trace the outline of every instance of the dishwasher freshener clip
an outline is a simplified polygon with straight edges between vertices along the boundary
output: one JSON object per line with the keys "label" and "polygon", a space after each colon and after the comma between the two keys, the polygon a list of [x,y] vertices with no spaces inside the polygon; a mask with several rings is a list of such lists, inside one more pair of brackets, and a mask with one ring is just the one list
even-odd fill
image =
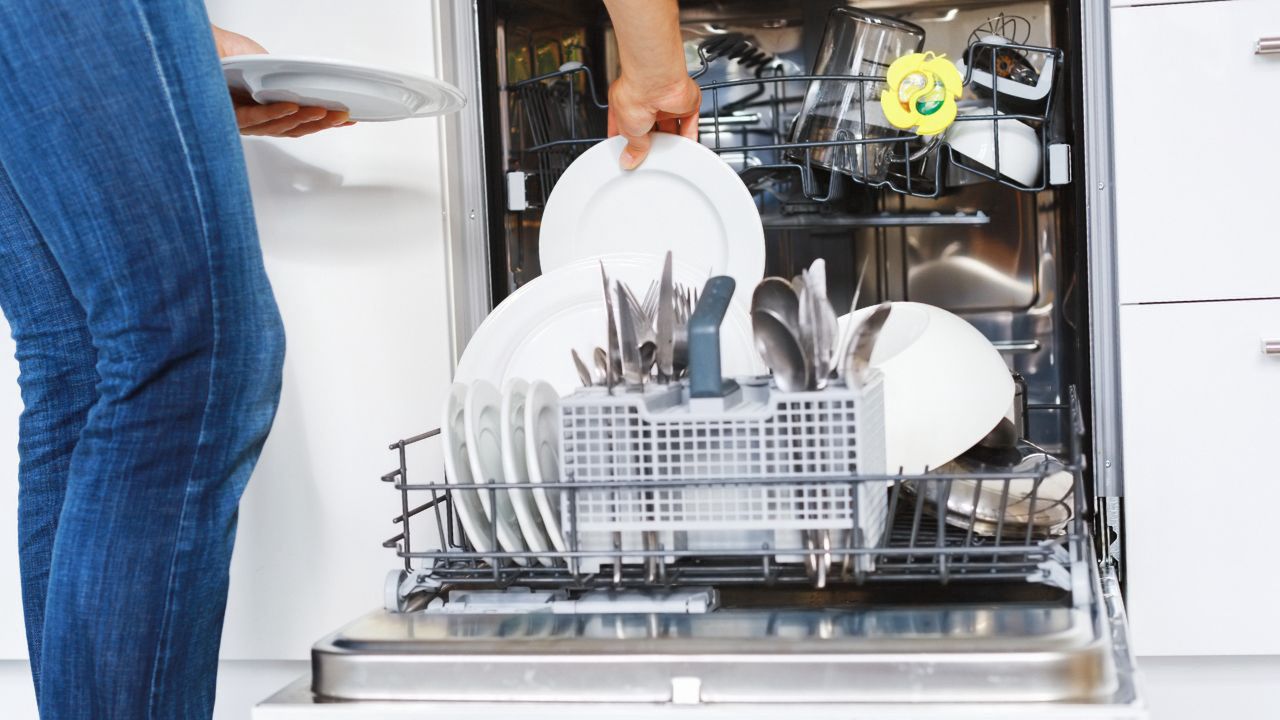
{"label": "dishwasher freshener clip", "polygon": [[927,52],[910,54],[900,57],[891,64],[887,73],[887,89],[881,92],[881,106],[888,121],[895,127],[901,129],[914,129],[917,134],[927,136],[938,134],[950,126],[957,116],[956,100],[960,98],[963,86],[963,78],[955,65],[943,55]]}

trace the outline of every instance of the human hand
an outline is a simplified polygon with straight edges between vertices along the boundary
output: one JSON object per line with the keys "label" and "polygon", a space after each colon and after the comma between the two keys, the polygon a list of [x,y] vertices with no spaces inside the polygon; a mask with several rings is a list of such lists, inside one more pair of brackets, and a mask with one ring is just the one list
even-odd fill
{"label": "human hand", "polygon": [[624,72],[611,86],[609,92],[608,136],[621,135],[627,139],[627,145],[620,158],[620,164],[625,171],[639,166],[648,154],[651,143],[650,131],[656,130],[678,134],[696,141],[698,137],[698,123],[701,95],[700,87],[682,71],[674,78],[664,82],[634,81]]}
{"label": "human hand", "polygon": [[[256,102],[244,91],[234,90],[231,94],[241,134],[255,136],[290,137],[297,138],[331,128],[354,125],[346,111],[332,111],[319,107],[301,107],[294,103],[274,103],[263,105]],[[266,54],[267,50],[251,38],[213,26],[213,33],[219,57],[223,58],[237,55]]]}

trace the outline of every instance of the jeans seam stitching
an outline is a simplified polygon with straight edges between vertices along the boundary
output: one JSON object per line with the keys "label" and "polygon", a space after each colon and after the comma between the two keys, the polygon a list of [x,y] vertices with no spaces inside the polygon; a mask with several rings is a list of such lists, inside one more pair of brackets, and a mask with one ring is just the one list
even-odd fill
{"label": "jeans seam stitching", "polygon": [[208,224],[188,144],[180,123],[169,82],[159,57],[150,25],[138,0],[131,0],[150,50],[154,67],[174,126],[187,168],[194,202],[201,226],[201,235],[205,248],[213,331],[208,384],[194,455],[184,490],[182,508],[179,514],[174,549],[171,557],[160,626],[148,693],[147,718],[156,718],[158,696],[157,688],[163,657],[167,654],[172,623],[173,601],[176,570],[181,549],[192,490],[192,481],[204,441],[210,405],[213,398],[213,378],[216,372],[219,341],[219,327],[216,296],[213,280],[212,263]]}

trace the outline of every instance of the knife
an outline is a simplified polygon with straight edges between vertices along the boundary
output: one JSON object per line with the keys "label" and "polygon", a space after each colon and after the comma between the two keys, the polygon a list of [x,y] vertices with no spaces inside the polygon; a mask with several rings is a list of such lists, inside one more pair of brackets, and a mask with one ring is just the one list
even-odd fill
{"label": "knife", "polygon": [[664,382],[674,378],[674,296],[672,264],[672,251],[667,251],[660,283],[657,316],[657,361],[659,376]]}
{"label": "knife", "polygon": [[607,337],[607,366],[605,384],[611,390],[619,380],[617,368],[620,362],[620,353],[618,333],[615,321],[615,313],[613,299],[613,293],[610,282],[602,262],[600,264],[607,315],[608,332]]}
{"label": "knife", "polygon": [[630,307],[628,300],[628,291],[622,283],[617,283],[616,291],[617,297],[616,302],[619,309],[619,321],[618,339],[620,346],[623,378],[628,388],[643,387],[643,380],[635,316]]}
{"label": "knife", "polygon": [[886,302],[878,306],[865,321],[857,327],[850,342],[845,372],[846,382],[851,388],[860,389],[865,385],[872,355],[876,341],[890,313],[892,303]]}

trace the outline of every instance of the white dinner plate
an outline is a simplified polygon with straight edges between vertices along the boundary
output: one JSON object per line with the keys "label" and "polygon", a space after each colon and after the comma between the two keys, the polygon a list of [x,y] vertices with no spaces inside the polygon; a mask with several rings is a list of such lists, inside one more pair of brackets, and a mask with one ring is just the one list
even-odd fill
{"label": "white dinner plate", "polygon": [[[548,381],[562,397],[581,385],[570,355],[573,348],[590,363],[594,348],[607,346],[607,316],[599,261],[587,260],[550,272],[534,279],[504,300],[487,317],[470,340],[457,366],[455,379],[468,383],[482,378],[500,387],[512,378]],[[737,288],[734,301],[721,326],[722,373],[727,377],[760,374],[763,370],[754,347],[750,319],[741,298],[749,298],[753,287]],[[611,279],[626,282],[638,296],[643,296],[650,283],[660,277],[663,259],[645,255],[630,254],[613,256],[602,262]],[[708,273],[685,265],[677,252],[673,266],[674,282],[702,289]]]}
{"label": "white dinner plate", "polygon": [[[529,386],[523,379],[514,378],[506,383],[502,394],[501,413],[502,417],[501,434],[503,468],[507,482],[526,484],[530,482],[526,449],[526,429],[525,410]],[[545,553],[550,549],[549,540],[532,493],[529,488],[510,488],[509,495],[524,541],[530,550]],[[540,557],[537,561],[546,566],[555,565],[549,558]]]}
{"label": "white dinner plate", "polygon": [[[465,405],[467,385],[455,382],[451,389],[445,405],[440,425],[443,444],[446,479],[449,484],[460,485],[475,484],[471,469],[466,440]],[[480,504],[478,495],[475,490],[454,490],[449,494],[464,531],[471,544],[477,552],[494,552],[494,545],[490,527]]]}
{"label": "white dinner plate", "polygon": [[558,180],[546,204],[539,229],[539,257],[543,272],[567,266],[577,260],[605,257],[618,252],[645,253],[661,259],[669,249],[684,264],[734,278],[747,298],[763,275],[765,264],[764,233],[759,213],[752,196],[735,172],[710,149],[689,139],[667,133],[655,133],[650,153],[637,170],[623,171],[618,161],[626,141],[620,136],[595,144],[574,161]]}
{"label": "white dinner plate", "polygon": [[[527,462],[527,475],[530,482],[536,484],[560,482],[560,450],[559,445],[560,397],[554,387],[543,381],[536,381],[528,385],[524,408],[525,414],[524,423],[525,455]],[[560,490],[534,487],[532,491],[535,504],[550,542],[557,551],[565,552],[569,549],[560,526]]]}
{"label": "white dinner plate", "polygon": [[245,91],[258,103],[292,102],[302,106],[314,106],[349,112],[351,121],[376,122],[435,116],[455,112],[466,105],[465,96],[451,84],[421,74],[409,73],[352,62],[329,59],[261,54],[227,57],[221,62],[228,87]]}
{"label": "white dinner plate", "polygon": [[[478,380],[471,383],[466,396],[464,413],[467,437],[467,451],[473,475],[479,484],[505,483],[502,455],[501,429],[502,423],[501,396],[496,388],[487,381]],[[525,548],[509,493],[504,488],[492,493],[484,490],[478,492],[480,503],[487,520],[495,525],[498,543],[506,552],[523,552]],[[523,565],[528,563],[525,559],[516,557],[515,563]]]}

